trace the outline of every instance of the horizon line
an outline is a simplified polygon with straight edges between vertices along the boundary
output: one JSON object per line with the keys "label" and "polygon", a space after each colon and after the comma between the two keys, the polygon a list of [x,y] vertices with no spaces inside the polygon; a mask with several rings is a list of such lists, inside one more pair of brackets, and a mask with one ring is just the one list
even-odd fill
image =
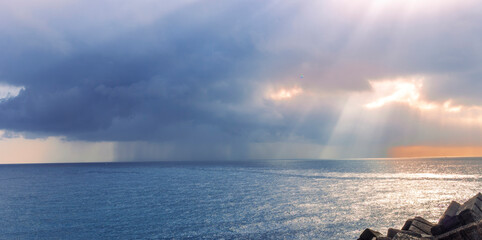
{"label": "horizon line", "polygon": [[124,164],[139,163],[173,163],[177,162],[179,163],[186,162],[184,163],[207,162],[228,162],[244,162],[267,161],[358,161],[371,160],[375,161],[380,160],[385,160],[389,161],[396,160],[409,160],[418,159],[431,160],[429,159],[437,160],[441,160],[446,159],[450,160],[459,159],[469,159],[482,158],[482,156],[434,156],[432,157],[391,157],[369,158],[346,158],[338,159],[316,158],[290,158],[268,159],[215,159],[209,160],[205,159],[199,160],[152,160],[126,161],[97,161],[75,162],[33,162],[11,163],[0,163],[0,166],[5,165],[53,165],[76,164],[119,164],[126,163]]}

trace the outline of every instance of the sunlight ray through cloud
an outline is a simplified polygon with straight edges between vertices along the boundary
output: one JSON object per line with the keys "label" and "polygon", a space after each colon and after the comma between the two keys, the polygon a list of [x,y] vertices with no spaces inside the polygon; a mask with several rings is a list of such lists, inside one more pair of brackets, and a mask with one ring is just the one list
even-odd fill
{"label": "sunlight ray through cloud", "polygon": [[438,101],[430,101],[423,98],[423,84],[424,78],[418,77],[410,77],[408,78],[400,78],[393,80],[369,81],[370,84],[373,90],[373,94],[372,101],[364,105],[365,108],[373,110],[379,108],[395,103],[408,105],[411,108],[419,110],[428,113],[434,113],[438,114],[438,117],[444,117],[452,120],[458,123],[475,124],[482,124],[482,106],[474,105],[469,106],[465,105],[454,105],[452,99],[449,99],[442,102]]}
{"label": "sunlight ray through cloud", "polygon": [[[448,129],[472,129],[472,131],[478,131],[482,125],[482,106],[474,105],[457,104],[453,99],[449,98],[441,100],[431,100],[425,95],[424,82],[435,80],[424,76],[409,76],[390,79],[373,80],[369,81],[373,91],[361,93],[353,93],[349,95],[343,107],[337,122],[334,127],[329,139],[320,153],[320,158],[351,158],[356,156],[373,157],[386,155],[399,157],[405,155],[388,152],[394,146],[402,146],[409,145],[413,142],[420,144],[427,144],[443,142],[439,137],[441,133],[433,133],[431,128],[427,130],[426,126],[431,126],[435,129],[443,126],[447,134]],[[386,129],[392,128],[392,126],[398,126],[397,135],[393,137],[385,133]],[[449,145],[455,143],[448,139],[443,143]],[[467,144],[473,144],[468,140]],[[351,151],[346,151],[347,147]]]}
{"label": "sunlight ray through cloud", "polygon": [[[116,160],[164,159],[166,152],[181,159],[233,158],[286,157],[320,155],[307,150],[327,145],[324,158],[386,156],[386,146],[432,144],[450,135],[466,138],[462,132],[479,136],[482,132],[482,105],[479,61],[482,52],[478,49],[482,6],[475,0],[460,1],[404,0],[306,1],[285,2],[273,1],[209,1],[185,0],[156,2],[152,0],[90,3],[76,0],[70,1],[48,0],[41,2],[21,0],[0,2],[0,33],[8,41],[0,41],[2,52],[0,59],[0,130],[24,134],[33,140],[59,136],[61,141],[112,142],[139,142],[126,151],[116,149]],[[278,143],[293,146],[300,142],[299,151],[279,151],[274,147],[248,155],[250,143]],[[144,154],[158,148],[157,142],[169,142],[167,150]],[[478,147],[482,140],[474,138],[466,143]]]}
{"label": "sunlight ray through cloud", "polygon": [[438,107],[437,104],[432,103],[425,101],[421,98],[421,90],[423,86],[421,79],[398,79],[393,81],[388,80],[384,81],[371,81],[369,82],[373,89],[375,94],[378,99],[365,105],[365,107],[370,109],[374,108],[378,108],[390,103],[402,103],[407,104],[412,107],[424,110],[436,109]]}

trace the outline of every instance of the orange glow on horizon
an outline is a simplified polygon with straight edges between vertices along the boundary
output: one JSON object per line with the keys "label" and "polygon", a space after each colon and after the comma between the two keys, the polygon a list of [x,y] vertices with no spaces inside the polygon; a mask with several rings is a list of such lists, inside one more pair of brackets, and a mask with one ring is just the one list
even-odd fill
{"label": "orange glow on horizon", "polygon": [[114,160],[115,148],[114,142],[93,142],[71,141],[65,141],[58,137],[52,137],[41,139],[27,139],[22,136],[8,137],[2,137],[4,131],[0,129],[0,164],[38,163],[69,162],[109,162]]}
{"label": "orange glow on horizon", "polygon": [[389,150],[389,156],[396,158],[405,158],[428,157],[473,157],[482,156],[482,146],[397,146],[399,147],[394,147]]}

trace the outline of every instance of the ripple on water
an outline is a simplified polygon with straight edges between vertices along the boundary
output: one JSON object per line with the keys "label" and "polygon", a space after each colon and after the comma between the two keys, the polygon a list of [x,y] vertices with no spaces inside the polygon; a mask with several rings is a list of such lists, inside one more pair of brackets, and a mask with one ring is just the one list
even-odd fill
{"label": "ripple on water", "polygon": [[384,232],[389,227],[401,227],[407,218],[421,216],[435,222],[452,200],[464,201],[482,189],[482,162],[474,159],[451,161],[438,160],[382,161],[293,161],[260,163],[200,164],[139,164],[108,166],[94,164],[82,166],[65,165],[52,167],[40,166],[0,166],[2,181],[0,188],[0,223],[3,227],[0,234],[9,238],[68,238],[81,239],[104,238],[226,238],[305,239],[309,238],[332,239],[356,239],[363,229],[369,227]]}

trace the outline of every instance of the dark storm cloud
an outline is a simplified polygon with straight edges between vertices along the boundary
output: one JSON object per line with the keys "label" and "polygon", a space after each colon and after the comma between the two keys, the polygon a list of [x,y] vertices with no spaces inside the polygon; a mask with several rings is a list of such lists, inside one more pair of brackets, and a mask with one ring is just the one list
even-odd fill
{"label": "dark storm cloud", "polygon": [[[248,142],[267,142],[282,139],[301,139],[323,144],[328,139],[341,111],[339,103],[350,92],[371,91],[367,79],[386,78],[421,74],[435,77],[427,85],[429,99],[445,99],[449,97],[466,102],[477,102],[480,94],[475,90],[480,78],[480,16],[473,5],[452,11],[448,8],[433,12],[422,9],[417,14],[393,6],[370,17],[370,4],[356,4],[340,1],[302,1],[294,3],[275,1],[211,1],[207,2],[183,1],[139,1],[135,3],[128,1],[91,3],[46,1],[42,4],[20,1],[16,3],[3,3],[0,19],[0,82],[25,87],[18,96],[0,103],[0,128],[23,133],[33,137],[56,136],[93,141],[165,141],[189,143],[209,142],[232,143],[242,146]],[[324,103],[297,102],[299,106],[273,103],[263,97],[265,86],[291,87],[295,84],[315,94],[338,93],[333,99],[323,98]],[[299,74],[304,74],[304,80],[299,80]]]}
{"label": "dark storm cloud", "polygon": [[[33,133],[29,136],[42,136],[55,135],[75,139],[98,141],[103,140],[123,141],[144,140],[184,140],[229,141],[237,139],[263,140],[264,137],[286,135],[293,120],[286,119],[276,122],[259,120],[259,110],[238,111],[246,101],[252,98],[255,91],[253,81],[259,80],[260,64],[265,57],[251,38],[249,18],[265,9],[255,9],[263,6],[237,3],[217,4],[192,4],[145,25],[129,29],[118,29],[114,36],[101,42],[94,41],[92,35],[77,40],[68,29],[59,29],[67,47],[30,45],[35,37],[40,42],[50,40],[36,33],[14,33],[6,36],[1,43],[6,52],[0,59],[1,79],[13,85],[26,87],[17,97],[0,104],[0,127],[8,130]],[[221,7],[222,11],[213,11],[216,6]]]}

